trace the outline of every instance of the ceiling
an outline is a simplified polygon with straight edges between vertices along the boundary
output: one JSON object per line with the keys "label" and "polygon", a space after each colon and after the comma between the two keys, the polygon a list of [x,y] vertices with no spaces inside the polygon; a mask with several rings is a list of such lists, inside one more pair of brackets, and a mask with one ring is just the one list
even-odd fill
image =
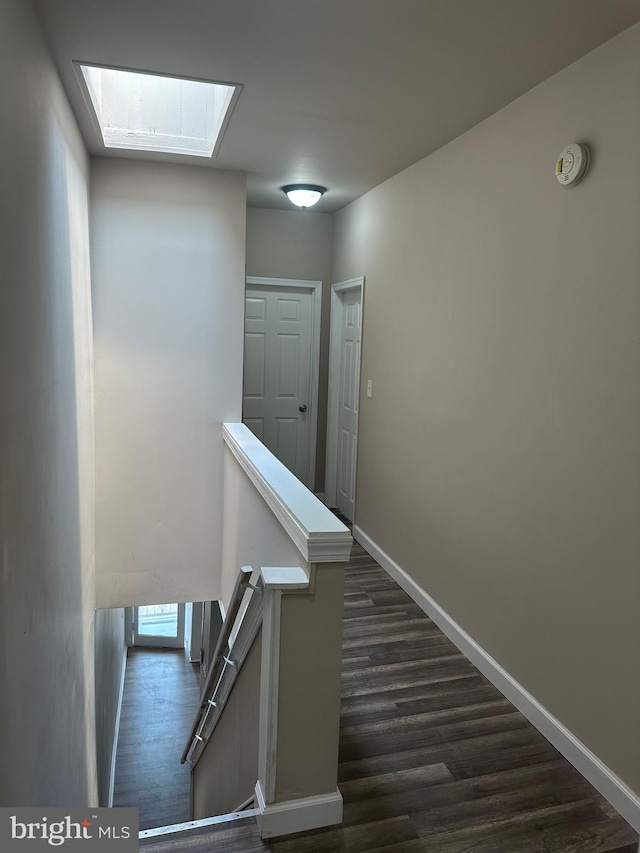
{"label": "ceiling", "polygon": [[[71,64],[75,60],[244,84],[216,160],[189,159],[189,163],[248,172],[248,203],[252,206],[292,209],[279,187],[297,181],[323,184],[329,190],[314,210],[332,212],[433,151],[640,19],[640,0],[35,0],[54,56],[89,150],[95,154],[106,153],[93,127]],[[109,155],[175,161],[173,156],[109,151]]]}

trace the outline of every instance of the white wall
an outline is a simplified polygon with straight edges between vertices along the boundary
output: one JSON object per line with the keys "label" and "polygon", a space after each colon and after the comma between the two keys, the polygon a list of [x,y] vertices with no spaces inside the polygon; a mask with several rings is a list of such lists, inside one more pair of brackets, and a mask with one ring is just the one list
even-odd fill
{"label": "white wall", "polygon": [[254,276],[314,280],[323,282],[319,375],[318,422],[315,491],[324,490],[327,400],[329,325],[333,216],[326,214],[293,210],[289,211],[252,208],[248,208],[246,244],[247,276]]}
{"label": "white wall", "polygon": [[88,160],[73,118],[30,6],[25,0],[2,0],[0,7],[0,135],[2,139],[0,249],[3,270],[0,291],[0,635],[0,806],[81,806],[97,803],[95,744],[92,618],[94,603],[93,436],[91,388],[91,338],[87,190]]}
{"label": "white wall", "polygon": [[235,583],[242,566],[251,566],[254,570],[264,566],[294,567],[307,564],[297,547],[242,468],[230,449],[225,446],[224,465],[224,518],[222,600],[226,611],[230,605]]}
{"label": "white wall", "polygon": [[[635,27],[555,76],[464,135],[366,195],[336,216],[334,279],[366,275],[362,364],[363,384],[373,379],[373,397],[361,399],[356,523],[516,679],[636,792],[640,793],[639,565],[640,469],[640,130],[639,87],[640,27]],[[560,188],[554,176],[556,157],[572,141],[588,142],[593,152],[591,172],[573,189]]]}
{"label": "white wall", "polygon": [[241,419],[245,215],[245,180],[243,174],[202,168],[100,158],[92,162],[92,262],[95,342],[96,436],[97,601],[99,607],[219,599],[222,516],[222,422]]}

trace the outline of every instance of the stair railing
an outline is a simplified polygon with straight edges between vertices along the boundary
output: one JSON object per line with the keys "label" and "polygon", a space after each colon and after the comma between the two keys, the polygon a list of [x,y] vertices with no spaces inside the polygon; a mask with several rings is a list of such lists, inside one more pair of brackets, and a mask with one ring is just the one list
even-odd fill
{"label": "stair railing", "polygon": [[262,623],[262,578],[260,572],[245,566],[239,572],[201,696],[201,702],[186,745],[181,758],[181,763],[188,762],[194,767],[206,746],[221,716],[238,674]]}

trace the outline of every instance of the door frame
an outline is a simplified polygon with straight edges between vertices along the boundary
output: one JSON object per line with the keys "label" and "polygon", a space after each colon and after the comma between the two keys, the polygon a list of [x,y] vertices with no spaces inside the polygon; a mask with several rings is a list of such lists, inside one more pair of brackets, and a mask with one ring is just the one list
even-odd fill
{"label": "door frame", "polygon": [[249,276],[245,280],[245,293],[247,287],[260,287],[266,290],[278,288],[290,288],[299,292],[309,292],[312,297],[311,348],[310,368],[309,433],[308,468],[309,479],[308,488],[313,492],[315,487],[317,442],[319,379],[321,318],[322,302],[322,281]]}
{"label": "door frame", "polygon": [[[325,479],[325,502],[329,507],[336,506],[337,496],[338,425],[339,421],[339,397],[341,373],[341,341],[337,331],[342,329],[342,316],[344,305],[341,295],[351,290],[360,290],[361,317],[364,318],[364,295],[365,277],[361,276],[331,285],[330,332],[328,390],[327,437]],[[361,372],[361,356],[356,370],[358,386],[357,390],[358,408],[356,419],[356,434],[359,428]],[[361,321],[361,332],[360,351],[361,353],[363,323]],[[358,449],[356,445],[356,466]],[[355,518],[351,521],[355,523]]]}
{"label": "door frame", "polygon": [[136,647],[155,647],[184,649],[185,645],[185,603],[177,603],[177,634],[175,638],[149,635],[139,635],[138,630],[138,612],[139,606],[150,606],[146,605],[133,606],[132,610],[132,645]]}

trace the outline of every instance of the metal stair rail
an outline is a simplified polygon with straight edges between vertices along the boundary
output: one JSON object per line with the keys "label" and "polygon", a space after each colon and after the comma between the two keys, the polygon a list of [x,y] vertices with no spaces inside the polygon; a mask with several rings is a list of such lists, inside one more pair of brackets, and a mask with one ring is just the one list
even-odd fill
{"label": "metal stair rail", "polygon": [[230,604],[223,623],[212,661],[202,693],[200,705],[181,759],[182,764],[188,761],[193,769],[202,754],[222,714],[238,674],[262,624],[262,601],[263,583],[260,571],[246,566],[241,568],[234,587]]}

